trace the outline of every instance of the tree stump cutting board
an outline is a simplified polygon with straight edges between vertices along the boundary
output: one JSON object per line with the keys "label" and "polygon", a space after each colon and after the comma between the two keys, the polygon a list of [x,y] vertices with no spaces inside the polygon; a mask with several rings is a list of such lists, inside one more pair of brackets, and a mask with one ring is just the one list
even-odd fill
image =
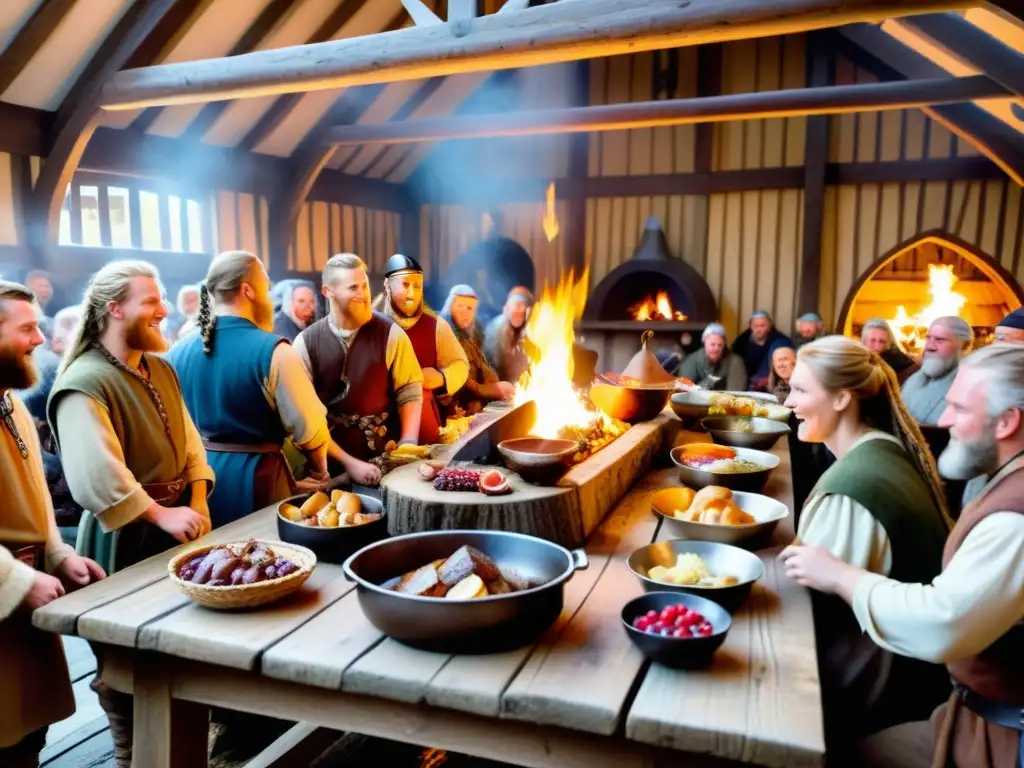
{"label": "tree stump cutting board", "polygon": [[[475,492],[450,492],[436,490],[431,481],[424,480],[418,473],[419,462],[400,467],[387,474],[381,481],[382,498],[387,510],[389,534],[394,535],[434,530],[475,529],[509,531],[537,536],[570,548],[580,546],[630,486],[645,470],[666,441],[666,433],[679,423],[671,414],[663,413],[654,420],[632,426],[627,432],[573,468],[554,486],[536,486],[525,481],[516,473],[502,467],[511,485],[511,492],[500,496],[489,496]],[[460,443],[440,449],[438,459],[443,460],[457,452]],[[468,468],[481,468],[476,465],[459,463]]]}

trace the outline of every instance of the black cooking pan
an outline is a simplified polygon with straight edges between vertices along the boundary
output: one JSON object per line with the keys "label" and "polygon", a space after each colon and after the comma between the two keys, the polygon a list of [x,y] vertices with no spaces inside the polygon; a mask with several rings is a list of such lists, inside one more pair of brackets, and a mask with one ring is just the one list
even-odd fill
{"label": "black cooking pan", "polygon": [[[444,653],[480,654],[504,651],[534,643],[555,621],[563,609],[563,587],[576,571],[588,568],[587,555],[581,550],[570,551],[549,541],[517,533],[497,531],[435,531],[403,535],[374,543],[353,554],[343,565],[346,578],[356,583],[361,608],[369,621],[383,633],[400,642],[417,648]],[[398,593],[379,587],[382,583],[439,559],[446,559],[464,544],[474,547],[490,557],[501,570],[529,583],[529,588],[513,593],[461,600],[417,596]]]}

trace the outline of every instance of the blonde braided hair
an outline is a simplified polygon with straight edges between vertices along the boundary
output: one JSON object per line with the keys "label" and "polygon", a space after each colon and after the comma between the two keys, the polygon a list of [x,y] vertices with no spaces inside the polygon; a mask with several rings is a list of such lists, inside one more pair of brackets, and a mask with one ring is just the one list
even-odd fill
{"label": "blonde braided hair", "polygon": [[871,427],[897,437],[920,475],[926,482],[947,526],[951,526],[946,500],[936,462],[918,425],[905,407],[896,373],[882,358],[859,342],[840,335],[830,335],[799,348],[797,360],[806,364],[826,389],[831,391],[848,390],[859,403],[861,421]]}
{"label": "blonde braided hair", "polygon": [[77,329],[68,341],[66,354],[58,371],[62,374],[75,360],[97,343],[107,327],[109,315],[108,303],[120,304],[128,298],[131,280],[137,277],[145,277],[160,282],[159,273],[155,266],[145,261],[125,260],[108,263],[94,274],[87,285],[81,305],[81,320]]}
{"label": "blonde braided hair", "polygon": [[212,354],[217,317],[214,313],[214,306],[238,295],[242,284],[248,278],[253,267],[261,262],[258,257],[246,251],[226,251],[215,257],[210,264],[206,278],[200,287],[200,306],[197,318],[197,326],[201,336],[204,352],[208,355]]}

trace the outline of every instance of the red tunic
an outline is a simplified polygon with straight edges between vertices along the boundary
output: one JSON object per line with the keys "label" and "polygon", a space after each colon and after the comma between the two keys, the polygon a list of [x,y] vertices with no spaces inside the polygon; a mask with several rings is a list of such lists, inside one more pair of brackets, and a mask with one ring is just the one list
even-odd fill
{"label": "red tunic", "polygon": [[[438,368],[436,340],[437,318],[432,314],[424,312],[413,326],[406,330],[421,368]],[[433,391],[424,386],[419,443],[425,445],[437,443],[441,424],[441,417]]]}

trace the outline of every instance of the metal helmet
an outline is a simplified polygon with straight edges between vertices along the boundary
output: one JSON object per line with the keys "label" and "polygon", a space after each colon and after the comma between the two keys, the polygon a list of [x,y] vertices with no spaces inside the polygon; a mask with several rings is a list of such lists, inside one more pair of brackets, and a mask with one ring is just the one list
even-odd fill
{"label": "metal helmet", "polygon": [[384,266],[384,274],[385,280],[396,275],[406,273],[418,273],[422,274],[423,270],[419,263],[414,259],[401,254],[395,254],[388,259]]}

